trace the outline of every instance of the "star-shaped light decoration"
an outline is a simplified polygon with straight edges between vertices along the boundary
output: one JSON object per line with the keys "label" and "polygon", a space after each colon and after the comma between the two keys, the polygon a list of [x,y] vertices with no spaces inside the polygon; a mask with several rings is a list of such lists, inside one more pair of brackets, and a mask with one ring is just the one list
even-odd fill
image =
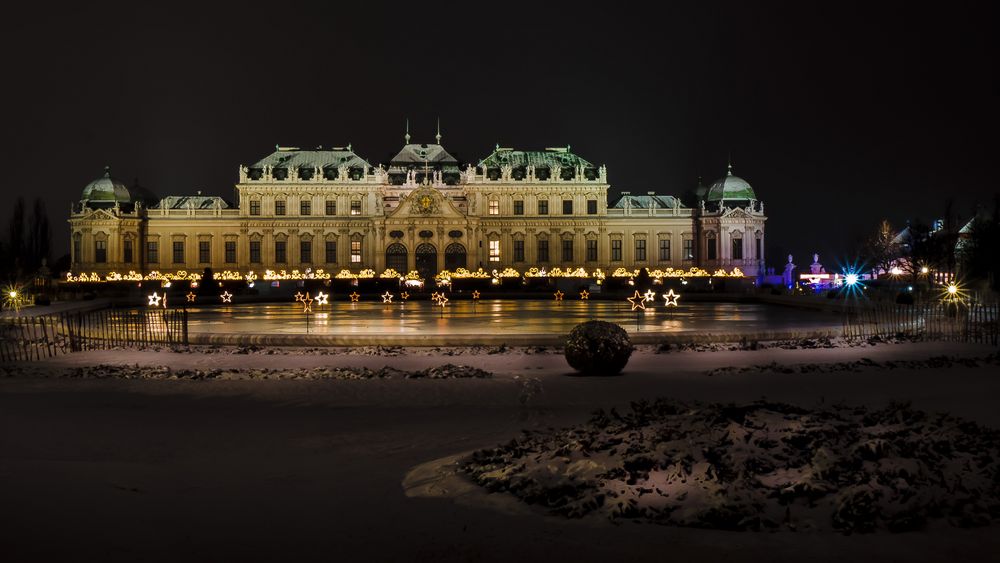
{"label": "star-shaped light decoration", "polygon": [[228,292],[229,291],[224,291],[220,296],[221,299],[223,303],[231,303],[233,295]]}
{"label": "star-shaped light decoration", "polygon": [[155,292],[148,296],[148,305],[150,306],[159,307],[162,298],[157,294],[159,293]]}
{"label": "star-shaped light decoration", "polygon": [[588,290],[585,289],[580,292],[580,299],[583,300],[589,300],[589,295],[590,295]]}
{"label": "star-shaped light decoration", "polygon": [[553,294],[554,296],[554,300],[557,301],[562,301],[564,296],[564,293],[560,291],[562,290],[558,290]]}
{"label": "star-shaped light decoration", "polygon": [[194,292],[188,292],[190,293],[186,294],[187,302],[195,302],[196,298],[196,294],[192,293]]}
{"label": "star-shaped light decoration", "polygon": [[314,300],[307,291],[301,302],[303,305],[303,313],[311,313],[312,311],[311,306]]}
{"label": "star-shaped light decoration", "polygon": [[449,300],[443,292],[439,296],[438,301],[438,305],[444,308]]}
{"label": "star-shaped light decoration", "polygon": [[626,298],[631,303],[632,311],[639,309],[644,310],[646,309],[645,304],[645,297],[636,290],[633,296]]}
{"label": "star-shaped light decoration", "polygon": [[409,293],[405,291],[404,291],[400,293],[400,298],[402,301],[406,301],[409,297]]}
{"label": "star-shaped light decoration", "polygon": [[352,292],[349,296],[351,300],[351,302],[358,302],[360,295],[356,292]]}
{"label": "star-shaped light decoration", "polygon": [[478,290],[474,290],[472,294],[472,299],[477,301],[478,300],[480,299],[480,293]]}
{"label": "star-shaped light decoration", "polygon": [[381,295],[382,299],[383,299],[383,303],[392,303],[392,300],[394,296],[393,294],[387,291],[386,292],[386,293]]}
{"label": "star-shaped light decoration", "polygon": [[442,295],[437,292],[437,290],[430,295],[431,300],[438,301],[441,296]]}
{"label": "star-shaped light decoration", "polygon": [[297,292],[294,296],[296,301],[300,301],[299,302],[303,301],[304,297],[305,297],[301,292]]}
{"label": "star-shaped light decoration", "polygon": [[646,291],[643,295],[644,298],[646,302],[650,302],[654,301],[656,296],[655,292],[650,289]]}
{"label": "star-shaped light decoration", "polygon": [[324,293],[321,290],[316,296],[315,300],[318,305],[327,305],[328,301],[329,295]]}
{"label": "star-shaped light decoration", "polygon": [[665,306],[678,306],[678,299],[680,298],[680,294],[675,294],[672,288],[666,293],[661,295],[665,300]]}

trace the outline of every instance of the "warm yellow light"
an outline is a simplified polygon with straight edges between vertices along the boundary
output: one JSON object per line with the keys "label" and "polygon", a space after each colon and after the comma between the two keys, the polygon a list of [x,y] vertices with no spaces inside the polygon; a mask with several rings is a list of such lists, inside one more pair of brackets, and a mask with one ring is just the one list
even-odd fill
{"label": "warm yellow light", "polygon": [[958,293],[958,288],[956,284],[949,284],[947,287],[947,291],[949,295],[954,295]]}
{"label": "warm yellow light", "polygon": [[17,298],[17,291],[13,290],[12,289],[9,293],[10,298],[15,299]]}
{"label": "warm yellow light", "polygon": [[923,266],[920,270],[921,274],[926,274],[929,272],[929,268],[927,266]]}

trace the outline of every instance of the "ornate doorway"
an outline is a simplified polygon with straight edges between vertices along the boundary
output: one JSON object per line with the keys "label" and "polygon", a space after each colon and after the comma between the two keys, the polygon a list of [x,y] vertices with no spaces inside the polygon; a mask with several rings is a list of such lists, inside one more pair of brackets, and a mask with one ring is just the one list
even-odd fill
{"label": "ornate doorway", "polygon": [[393,243],[386,249],[385,258],[386,269],[394,269],[399,273],[404,275],[408,272],[407,255],[407,249],[402,243]]}
{"label": "ornate doorway", "polygon": [[417,246],[415,253],[416,267],[419,274],[426,282],[430,282],[437,273],[437,252],[435,247],[429,243],[422,243]]}
{"label": "ornate doorway", "polygon": [[467,256],[466,249],[462,243],[450,243],[445,250],[445,270],[454,271],[459,268],[467,268]]}

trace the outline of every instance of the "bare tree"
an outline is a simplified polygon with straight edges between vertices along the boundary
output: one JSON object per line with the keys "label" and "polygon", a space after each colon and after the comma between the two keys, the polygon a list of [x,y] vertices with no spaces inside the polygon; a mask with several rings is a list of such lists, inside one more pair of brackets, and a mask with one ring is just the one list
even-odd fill
{"label": "bare tree", "polygon": [[901,256],[901,250],[895,240],[896,234],[888,220],[883,220],[875,232],[866,240],[865,250],[868,260],[876,273],[886,273]]}
{"label": "bare tree", "polygon": [[51,230],[44,202],[39,198],[35,198],[32,211],[28,226],[27,256],[25,258],[26,266],[33,271],[38,269],[41,265],[43,260],[47,261],[49,257],[51,240]]}

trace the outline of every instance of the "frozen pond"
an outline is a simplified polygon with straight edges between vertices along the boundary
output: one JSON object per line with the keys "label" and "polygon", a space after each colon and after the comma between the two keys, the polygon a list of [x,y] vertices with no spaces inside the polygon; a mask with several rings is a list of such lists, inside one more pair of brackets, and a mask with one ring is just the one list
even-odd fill
{"label": "frozen pond", "polygon": [[[385,304],[373,302],[337,302],[321,306],[313,304],[313,313],[308,316],[308,332],[312,334],[397,335],[564,334],[577,324],[594,318],[618,323],[631,333],[749,333],[780,330],[817,330],[841,327],[841,317],[836,314],[750,303],[688,303],[666,309],[661,299],[644,311],[632,312],[626,301],[543,301],[483,300],[477,303],[470,301],[451,301],[443,308],[427,301]],[[189,329],[191,333],[262,334],[302,334],[307,332],[307,318],[299,303],[270,303],[198,308],[189,308]]]}

